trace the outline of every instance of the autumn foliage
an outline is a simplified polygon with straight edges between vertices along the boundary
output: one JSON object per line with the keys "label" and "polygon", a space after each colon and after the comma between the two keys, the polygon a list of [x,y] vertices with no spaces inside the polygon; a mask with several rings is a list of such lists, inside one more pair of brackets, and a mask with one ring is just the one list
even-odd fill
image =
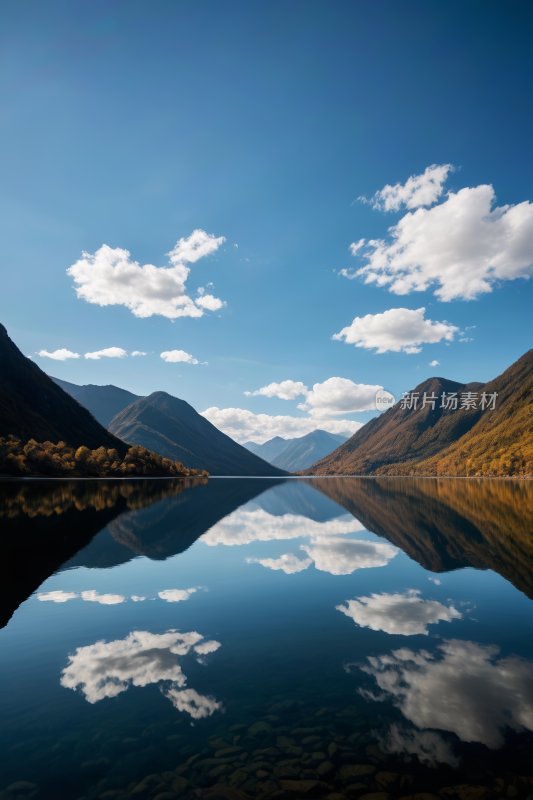
{"label": "autumn foliage", "polygon": [[139,446],[131,446],[122,460],[116,449],[107,449],[103,446],[93,451],[82,445],[76,449],[61,441],[57,445],[49,441],[40,443],[31,438],[25,445],[13,435],[6,438],[0,437],[0,476],[8,477],[43,477],[66,478],[92,477],[103,478],[162,477],[182,477],[197,476],[206,477],[210,474],[204,470],[200,471],[186,468],[182,463],[163,457],[156,453]]}

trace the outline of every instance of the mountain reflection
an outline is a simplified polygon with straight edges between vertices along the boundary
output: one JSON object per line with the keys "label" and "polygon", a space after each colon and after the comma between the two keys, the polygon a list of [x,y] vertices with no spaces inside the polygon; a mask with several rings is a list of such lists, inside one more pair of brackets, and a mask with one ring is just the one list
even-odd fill
{"label": "mountain reflection", "polygon": [[[359,689],[360,693],[370,700],[391,699],[407,719],[421,729],[431,728],[454,732],[463,742],[479,742],[495,750],[504,744],[504,729],[509,728],[515,731],[533,730],[533,663],[515,655],[497,659],[500,647],[453,639],[438,646],[440,658],[424,650],[414,651],[404,647],[386,655],[368,658],[368,665],[358,665],[361,670],[374,678],[381,692],[377,696],[372,689]],[[390,733],[390,738],[400,745],[402,736],[398,728]]]}
{"label": "mountain reflection", "polygon": [[139,555],[145,555],[151,558],[165,558],[183,551],[219,520],[279,482],[272,480],[228,480],[215,482],[200,478],[169,480],[89,481],[6,481],[1,483],[0,520],[2,527],[2,558],[0,562],[0,628],[7,623],[18,606],[57,570],[75,567],[110,567],[127,562]]}
{"label": "mountain reflection", "polygon": [[438,573],[461,568],[490,569],[499,574],[533,600],[533,485],[531,481],[475,480],[428,478],[353,478],[317,479],[310,482],[315,489],[354,515],[367,530],[387,539],[426,569]]}
{"label": "mountain reflection", "polygon": [[222,707],[221,703],[210,697],[202,696],[192,689],[183,689],[187,682],[178,657],[183,657],[192,651],[201,663],[206,663],[202,657],[217,650],[222,645],[215,641],[207,641],[197,632],[184,633],[170,630],[163,634],[155,634],[145,631],[136,631],[129,634],[125,639],[108,642],[99,641],[92,645],[77,648],[74,655],[69,656],[69,665],[64,669],[60,683],[63,687],[75,690],[79,687],[88,702],[92,704],[106,698],[114,697],[128,689],[130,685],[141,687],[156,683],[171,682],[162,686],[161,691],[178,710],[186,712],[196,720],[211,715]]}

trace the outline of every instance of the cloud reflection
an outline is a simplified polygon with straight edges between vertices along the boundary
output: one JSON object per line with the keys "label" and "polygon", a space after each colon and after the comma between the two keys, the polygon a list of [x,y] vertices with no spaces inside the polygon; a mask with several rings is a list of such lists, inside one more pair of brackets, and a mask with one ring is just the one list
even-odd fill
{"label": "cloud reflection", "polygon": [[414,729],[405,729],[396,723],[392,723],[386,735],[381,735],[378,731],[378,738],[380,742],[380,748],[384,753],[399,754],[406,753],[417,756],[420,762],[432,767],[444,763],[456,768],[461,760],[454,754],[451,744],[445,741],[441,734],[433,731],[421,731]]}
{"label": "cloud reflection", "polygon": [[264,558],[266,559],[248,558],[246,559],[247,563],[258,563],[265,567],[275,570],[281,570],[288,574],[293,574],[299,572],[308,568],[313,562],[311,558],[303,559],[305,560],[300,559],[295,555],[291,553],[287,553],[276,559]]}
{"label": "cloud reflection", "polygon": [[377,542],[345,539],[333,537],[318,536],[308,545],[300,546],[314,562],[317,569],[335,575],[348,575],[358,569],[385,566],[399,551],[391,545]]}
{"label": "cloud reflection", "polygon": [[182,633],[171,629],[163,634],[155,634],[145,631],[133,631],[125,639],[108,642],[101,641],[92,645],[78,648],[74,654],[69,656],[69,665],[62,671],[61,686],[75,690],[78,686],[88,702],[93,704],[105,698],[114,697],[128,689],[130,685],[143,686],[164,681],[171,681],[170,687],[162,687],[162,692],[178,710],[185,711],[196,719],[208,716],[223,706],[210,697],[204,697],[191,689],[181,691],[188,681],[182,671],[178,657],[187,655],[192,649],[198,656],[213,652],[221,646],[217,641],[203,641],[203,636],[196,632]]}
{"label": "cloud reflection", "polygon": [[496,660],[500,648],[493,645],[481,645],[470,641],[450,640],[438,646],[442,654],[440,660],[423,649],[417,652],[404,648],[394,651],[389,655],[368,658],[369,664],[359,668],[374,677],[383,694],[376,696],[369,690],[359,690],[366,698],[377,700],[391,698],[407,719],[420,728],[436,728],[454,732],[464,742],[480,742],[493,749],[501,747],[504,742],[502,731],[507,727],[516,731],[533,730],[533,663],[514,655]]}
{"label": "cloud reflection", "polygon": [[346,606],[340,605],[335,608],[353,619],[355,623],[363,627],[367,627],[375,631],[383,631],[390,634],[412,635],[421,634],[428,635],[427,625],[462,618],[462,614],[452,606],[448,607],[438,602],[429,600],[423,600],[417,596],[421,593],[416,590],[409,590],[405,593],[387,594],[373,594],[369,597],[361,597],[348,601]]}
{"label": "cloud reflection", "polygon": [[325,522],[318,522],[300,515],[288,514],[277,516],[270,514],[262,509],[252,510],[239,509],[220,521],[200,537],[202,541],[211,546],[222,544],[230,546],[248,544],[255,541],[265,541],[291,539],[303,537],[334,536],[365,530],[359,521],[347,515],[343,518],[332,519]]}

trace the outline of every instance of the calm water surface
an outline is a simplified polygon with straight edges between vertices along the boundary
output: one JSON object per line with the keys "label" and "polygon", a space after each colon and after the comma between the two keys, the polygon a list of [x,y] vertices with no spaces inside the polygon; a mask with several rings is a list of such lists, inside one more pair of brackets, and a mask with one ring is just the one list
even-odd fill
{"label": "calm water surface", "polygon": [[451,799],[533,797],[533,484],[496,480],[327,478],[314,480],[226,479],[158,481],[3,481],[0,486],[2,552],[0,602],[0,800],[26,800],[221,798],[359,797],[380,792],[377,800],[427,793]]}

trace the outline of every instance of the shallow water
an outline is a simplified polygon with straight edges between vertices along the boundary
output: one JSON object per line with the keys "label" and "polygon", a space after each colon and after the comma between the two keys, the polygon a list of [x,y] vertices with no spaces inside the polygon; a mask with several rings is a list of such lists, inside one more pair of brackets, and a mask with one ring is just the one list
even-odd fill
{"label": "shallow water", "polygon": [[440,791],[443,798],[527,797],[533,794],[533,485],[529,482],[447,479],[210,479],[165,481],[5,481],[0,484],[2,543],[0,604],[0,799],[155,798],[327,797],[334,793],[348,798],[383,792],[376,800]]}

